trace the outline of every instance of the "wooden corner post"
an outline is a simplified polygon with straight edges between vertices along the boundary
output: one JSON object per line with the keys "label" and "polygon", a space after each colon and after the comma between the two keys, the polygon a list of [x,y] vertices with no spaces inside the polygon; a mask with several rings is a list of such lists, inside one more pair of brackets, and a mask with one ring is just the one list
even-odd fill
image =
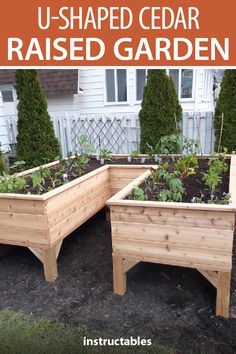
{"label": "wooden corner post", "polygon": [[113,283],[114,293],[118,295],[124,295],[126,291],[126,273],[123,272],[123,259],[122,257],[114,256],[113,254]]}
{"label": "wooden corner post", "polygon": [[217,292],[216,301],[216,316],[222,316],[226,318],[230,317],[229,316],[230,296],[231,275],[231,272],[218,272]]}
{"label": "wooden corner post", "polygon": [[47,282],[54,282],[58,276],[57,263],[57,255],[56,248],[55,246],[42,251],[43,252],[43,262],[44,272],[45,278]]}

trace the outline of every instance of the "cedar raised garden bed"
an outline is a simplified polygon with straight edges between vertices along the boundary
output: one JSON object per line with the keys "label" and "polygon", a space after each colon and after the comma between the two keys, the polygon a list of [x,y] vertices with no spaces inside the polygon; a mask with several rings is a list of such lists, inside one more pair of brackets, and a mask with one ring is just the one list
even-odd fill
{"label": "cedar raised garden bed", "polygon": [[119,295],[123,295],[126,290],[126,272],[140,262],[150,262],[185,267],[196,268],[217,289],[216,304],[216,315],[229,316],[230,287],[232,264],[232,252],[235,222],[236,200],[236,156],[231,156],[231,162],[229,192],[231,196],[232,203],[228,205],[216,205],[168,202],[125,200],[132,193],[134,186],[139,186],[152,175],[150,170],[145,172],[109,200],[107,204],[110,208],[112,231],[113,261],[113,276],[114,292]]}
{"label": "cedar raised garden bed", "polygon": [[[0,193],[0,244],[7,244],[28,247],[43,264],[45,277],[47,281],[52,282],[57,278],[57,258],[64,238],[76,229],[105,206],[107,200],[144,171],[148,169],[148,166],[128,166],[105,165],[47,193],[42,195],[10,194]],[[30,174],[39,170],[41,168],[36,168],[19,174],[20,177],[26,177]],[[43,167],[55,168],[59,162],[54,162]]]}

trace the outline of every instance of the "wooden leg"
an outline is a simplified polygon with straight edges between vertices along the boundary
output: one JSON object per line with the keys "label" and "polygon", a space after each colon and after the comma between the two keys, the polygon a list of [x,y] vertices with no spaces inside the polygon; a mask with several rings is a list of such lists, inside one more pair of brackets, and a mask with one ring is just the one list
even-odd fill
{"label": "wooden leg", "polygon": [[126,273],[123,272],[123,258],[119,257],[113,256],[113,281],[114,293],[118,295],[124,295],[126,291]]}
{"label": "wooden leg", "polygon": [[46,281],[50,282],[54,282],[58,276],[57,265],[57,247],[55,246],[51,248],[49,248],[47,249],[42,251],[42,258],[44,269],[44,273]]}
{"label": "wooden leg", "polygon": [[216,316],[221,316],[227,318],[229,317],[230,294],[231,273],[229,272],[218,272],[217,296],[216,301]]}

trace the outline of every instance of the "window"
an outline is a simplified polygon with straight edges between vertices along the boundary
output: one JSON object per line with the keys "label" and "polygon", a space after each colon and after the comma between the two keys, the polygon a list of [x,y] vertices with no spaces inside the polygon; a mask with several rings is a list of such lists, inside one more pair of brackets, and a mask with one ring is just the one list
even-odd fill
{"label": "window", "polygon": [[193,70],[191,69],[180,69],[182,70],[174,69],[169,69],[169,74],[173,81],[177,92],[180,99],[189,99],[193,98]]}
{"label": "window", "polygon": [[181,72],[181,98],[192,98],[193,84],[193,70],[189,69],[182,69]]}
{"label": "window", "polygon": [[2,95],[2,98],[3,102],[14,102],[13,91],[7,90],[9,91],[5,90],[3,90],[1,91]]}
{"label": "window", "polygon": [[106,72],[106,92],[107,102],[127,102],[127,74],[126,69],[107,69]]}
{"label": "window", "polygon": [[144,86],[145,88],[146,83],[147,73],[146,69],[137,69],[136,72],[136,99],[137,101],[141,101],[143,98]]}

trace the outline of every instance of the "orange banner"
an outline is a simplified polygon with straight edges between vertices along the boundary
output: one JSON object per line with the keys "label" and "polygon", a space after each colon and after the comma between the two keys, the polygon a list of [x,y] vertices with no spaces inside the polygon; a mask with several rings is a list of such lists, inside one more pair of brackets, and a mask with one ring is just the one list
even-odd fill
{"label": "orange banner", "polygon": [[0,18],[0,67],[18,66],[147,66],[236,66],[236,58],[235,1],[227,0],[222,4],[212,0],[170,1],[166,0],[152,1],[141,0],[137,1],[129,0],[93,1],[91,6],[86,0],[74,1],[59,0],[55,1],[24,0],[16,2],[9,1],[1,3]]}

